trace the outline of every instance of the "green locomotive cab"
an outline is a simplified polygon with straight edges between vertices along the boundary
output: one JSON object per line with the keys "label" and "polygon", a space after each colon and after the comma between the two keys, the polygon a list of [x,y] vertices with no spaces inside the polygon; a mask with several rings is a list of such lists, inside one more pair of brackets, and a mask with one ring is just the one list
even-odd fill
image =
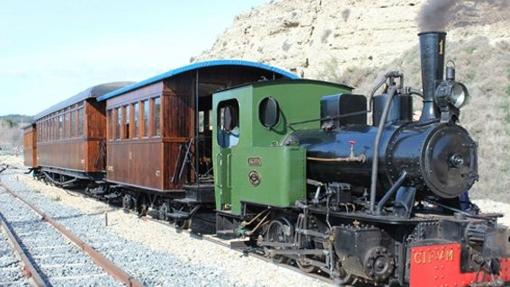
{"label": "green locomotive cab", "polygon": [[286,136],[297,129],[319,129],[321,110],[320,103],[323,96],[335,94],[350,93],[352,88],[343,85],[309,80],[285,80],[283,81],[264,81],[219,92],[213,95],[213,143],[216,208],[219,213],[241,216],[246,214],[245,204],[281,208],[292,207],[297,200],[303,200],[306,195],[306,149],[297,145],[283,145],[282,143]]}

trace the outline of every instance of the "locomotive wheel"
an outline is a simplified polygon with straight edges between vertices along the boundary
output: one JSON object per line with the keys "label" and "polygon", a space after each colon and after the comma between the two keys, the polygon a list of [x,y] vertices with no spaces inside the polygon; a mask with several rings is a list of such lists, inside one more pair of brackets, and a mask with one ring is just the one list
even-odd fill
{"label": "locomotive wheel", "polygon": [[176,229],[185,230],[191,228],[191,219],[187,219],[185,220],[176,220],[175,225]]}
{"label": "locomotive wheel", "polygon": [[[265,235],[265,240],[270,242],[281,243],[292,243],[294,230],[292,225],[287,219],[283,218],[279,218],[272,221],[268,227],[267,231]],[[271,258],[277,263],[285,263],[288,261],[288,257],[280,255],[275,255]],[[276,249],[285,249],[283,248],[273,247]]]}
{"label": "locomotive wheel", "polygon": [[306,273],[312,273],[317,271],[319,269],[315,266],[307,263],[306,264],[305,257],[301,257],[295,261],[297,265],[300,270]]}
{"label": "locomotive wheel", "polygon": [[333,278],[334,284],[340,286],[351,284],[354,282],[353,276],[345,271],[341,266],[342,265],[338,262],[337,264],[336,273]]}

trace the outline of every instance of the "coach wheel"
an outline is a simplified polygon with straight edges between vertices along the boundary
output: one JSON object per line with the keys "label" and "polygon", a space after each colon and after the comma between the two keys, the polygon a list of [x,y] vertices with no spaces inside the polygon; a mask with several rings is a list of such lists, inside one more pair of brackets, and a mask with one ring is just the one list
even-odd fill
{"label": "coach wheel", "polygon": [[158,211],[158,215],[159,219],[164,221],[168,221],[168,214],[170,211],[170,206],[168,202],[165,202],[159,207]]}
{"label": "coach wheel", "polygon": [[135,206],[135,200],[131,195],[127,194],[125,194],[122,201],[122,206],[125,211],[128,211],[134,208]]}
{"label": "coach wheel", "polygon": [[142,199],[140,204],[137,209],[138,213],[139,217],[146,216],[148,212],[149,206],[146,200],[144,199]]}

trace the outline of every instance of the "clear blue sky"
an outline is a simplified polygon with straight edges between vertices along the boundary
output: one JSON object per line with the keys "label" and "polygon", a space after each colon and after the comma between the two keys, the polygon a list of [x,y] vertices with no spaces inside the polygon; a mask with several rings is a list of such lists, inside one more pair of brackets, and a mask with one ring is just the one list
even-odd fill
{"label": "clear blue sky", "polygon": [[59,0],[35,1],[2,0],[0,6],[0,115],[15,113],[34,115],[45,108],[77,93],[93,85],[105,82],[123,80],[139,81],[168,70],[189,63],[189,59],[211,46],[216,38],[232,23],[235,16],[267,1],[268,0],[217,0],[213,1],[199,0],[181,1],[173,0],[125,1],[117,0],[75,0],[71,1]]}

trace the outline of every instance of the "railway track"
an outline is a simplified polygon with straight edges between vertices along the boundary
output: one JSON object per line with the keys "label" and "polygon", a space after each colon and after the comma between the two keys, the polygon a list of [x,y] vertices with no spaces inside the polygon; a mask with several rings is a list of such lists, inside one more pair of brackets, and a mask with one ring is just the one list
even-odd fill
{"label": "railway track", "polygon": [[[137,280],[117,266],[54,220],[29,202],[25,200],[5,186],[0,183],[0,223],[4,232],[4,240],[9,241],[13,251],[19,259],[9,266],[11,270],[4,271],[14,273],[16,268],[22,267],[19,272],[29,278],[32,284],[36,286],[119,286],[123,285],[135,287],[144,286]],[[16,278],[16,275],[11,275],[11,278]],[[13,254],[7,250],[6,254]]]}
{"label": "railway track", "polygon": [[[202,239],[220,246],[231,249],[244,255],[252,257],[267,263],[272,263],[282,268],[302,274],[304,274],[297,266],[276,262],[270,258],[263,256],[263,255],[240,248],[231,245],[230,241],[221,239],[210,235],[198,235],[193,233],[188,230],[180,230],[187,233],[192,237]],[[306,276],[316,279],[329,284],[334,284],[333,280],[320,274],[312,273],[307,273]],[[11,196],[15,196],[26,204],[33,206],[32,204],[20,197],[20,195],[13,192],[4,185],[0,183],[0,197],[2,194],[2,186]],[[167,227],[176,228],[172,223],[156,219],[146,215],[145,219],[149,221],[161,224]],[[99,198],[77,191],[71,191],[65,190],[72,195],[82,196],[99,200]],[[110,204],[112,203],[105,202],[115,209],[119,210],[123,208]],[[129,213],[136,215],[135,211]],[[38,210],[42,215],[43,211]],[[48,219],[46,215],[43,218]],[[136,286],[135,284],[130,286]],[[129,285],[129,283],[125,285]]]}
{"label": "railway track", "polygon": [[26,278],[22,272],[24,266],[20,259],[16,255],[14,250],[10,243],[8,236],[2,227],[0,227],[0,286],[30,286],[30,281]]}
{"label": "railway track", "polygon": [[[246,256],[252,257],[267,263],[271,263],[283,268],[296,272],[300,274],[304,274],[309,277],[319,280],[326,283],[334,285],[336,283],[331,279],[323,275],[315,273],[305,273],[296,266],[288,264],[275,261],[258,253],[247,251],[245,249],[233,247],[228,240],[224,240],[216,237],[212,235],[203,235],[195,234],[188,230],[179,229],[179,231],[188,233],[192,237],[205,240],[220,246],[231,249],[240,253]],[[84,193],[73,191],[65,191],[75,196],[82,196],[93,199],[101,201],[109,205],[112,209],[119,210],[123,210],[123,211],[133,215],[138,216],[138,213],[131,211],[127,211],[122,208],[115,205],[91,194]],[[173,223],[167,221],[163,221],[152,217],[148,215],[142,218],[146,220],[160,224],[164,226],[178,229]]]}
{"label": "railway track", "polygon": [[[267,263],[271,263],[283,268],[296,272],[300,274],[306,274],[306,276],[316,279],[329,284],[336,285],[335,281],[328,277],[315,273],[305,273],[297,267],[293,265],[278,262],[261,254],[249,251],[242,248],[237,248],[232,246],[230,241],[221,239],[216,237],[212,235],[201,235],[192,233],[190,230],[184,230],[180,229],[180,231],[188,233],[191,237],[201,239],[221,246],[227,248],[231,249],[240,253],[246,256],[250,256],[259,260],[263,261]],[[169,222],[146,216],[146,220],[160,224],[169,227],[177,228],[175,225]],[[136,212],[129,211],[129,213],[136,215]]]}

